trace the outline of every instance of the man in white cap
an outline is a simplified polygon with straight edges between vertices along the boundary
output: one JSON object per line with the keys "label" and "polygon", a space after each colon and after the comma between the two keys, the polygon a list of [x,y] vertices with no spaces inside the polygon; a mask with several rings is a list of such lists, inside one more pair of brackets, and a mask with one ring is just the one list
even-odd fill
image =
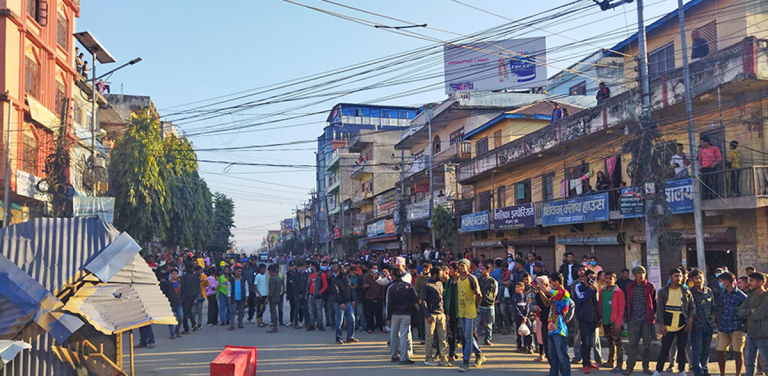
{"label": "man in white cap", "polygon": [[407,271],[406,259],[403,257],[396,257],[395,264],[396,268],[399,272],[402,279],[402,281],[407,283],[412,284],[412,276]]}

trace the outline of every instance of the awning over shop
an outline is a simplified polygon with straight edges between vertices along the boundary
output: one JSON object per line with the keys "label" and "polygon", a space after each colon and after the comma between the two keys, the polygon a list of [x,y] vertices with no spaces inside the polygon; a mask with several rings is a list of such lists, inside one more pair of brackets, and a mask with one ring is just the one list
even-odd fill
{"label": "awning over shop", "polygon": [[31,319],[62,344],[69,336],[80,328],[83,324],[81,320],[74,316],[61,311],[63,304],[44,287],[5,257],[0,254],[0,307],[4,308],[0,316],[0,338],[16,338]]}
{"label": "awning over shop", "polygon": [[136,284],[108,283],[88,286],[79,289],[75,295],[69,299],[64,309],[70,312],[79,314],[98,330],[106,334],[119,333],[151,324],[160,324],[175,325],[177,322],[171,310],[167,299],[162,293],[157,284]]}
{"label": "awning over shop", "polygon": [[[736,242],[735,232],[735,228],[706,228],[702,234],[705,243],[731,243]],[[676,230],[682,232],[682,236],[686,243],[695,243],[696,236],[694,230]],[[644,244],[646,241],[646,235],[632,235],[630,238],[631,242],[640,244]]]}
{"label": "awning over shop", "polygon": [[555,246],[555,236],[531,236],[529,237],[518,237],[506,239],[507,245],[516,246],[541,246],[539,247],[548,246]]}
{"label": "awning over shop", "polygon": [[559,236],[556,243],[563,245],[579,245],[577,246],[586,245],[620,245],[624,244],[623,236],[620,234],[602,234],[598,235],[569,236]]}
{"label": "awning over shop", "polygon": [[371,237],[367,238],[369,244],[370,243],[374,243],[389,242],[394,241],[398,239],[398,235],[378,235],[380,236]]}

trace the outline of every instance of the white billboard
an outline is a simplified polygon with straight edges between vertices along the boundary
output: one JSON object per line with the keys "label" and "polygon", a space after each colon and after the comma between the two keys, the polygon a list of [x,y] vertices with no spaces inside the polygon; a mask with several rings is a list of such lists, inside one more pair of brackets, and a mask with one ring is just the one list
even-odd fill
{"label": "white billboard", "polygon": [[444,59],[446,90],[446,95],[458,91],[494,91],[506,89],[526,89],[546,86],[547,82],[546,55],[546,37],[536,37],[474,43],[461,45],[444,45]]}

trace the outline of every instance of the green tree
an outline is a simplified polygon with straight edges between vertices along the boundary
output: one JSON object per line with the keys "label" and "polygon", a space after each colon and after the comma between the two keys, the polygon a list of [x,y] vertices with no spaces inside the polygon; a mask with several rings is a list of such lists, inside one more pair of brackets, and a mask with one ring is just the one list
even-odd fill
{"label": "green tree", "polygon": [[442,206],[439,205],[434,208],[432,215],[431,232],[434,239],[440,239],[444,248],[449,250],[454,245],[458,236],[458,231],[456,230],[452,214]]}
{"label": "green tree", "polygon": [[213,195],[214,210],[212,234],[208,249],[214,252],[225,252],[229,247],[229,240],[232,236],[231,229],[234,228],[234,201],[223,194],[218,192]]}
{"label": "green tree", "polygon": [[169,206],[168,211],[169,225],[166,229],[164,241],[165,245],[172,248],[179,246],[199,249],[203,247],[210,233],[213,221],[213,208],[211,194],[206,183],[199,177],[198,170],[197,156],[188,138],[166,137],[163,142],[166,162],[167,178],[166,185],[168,192]]}
{"label": "green tree", "polygon": [[127,232],[138,241],[147,245],[156,237],[163,238],[169,223],[167,191],[165,183],[165,161],[159,121],[151,117],[147,111],[132,115],[126,132],[116,143],[110,154],[110,195],[115,198],[115,225],[119,230]]}

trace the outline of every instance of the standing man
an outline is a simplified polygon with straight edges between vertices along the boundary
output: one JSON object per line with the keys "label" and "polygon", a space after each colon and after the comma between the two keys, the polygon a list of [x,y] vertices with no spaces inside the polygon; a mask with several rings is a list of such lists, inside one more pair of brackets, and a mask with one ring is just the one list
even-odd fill
{"label": "standing man", "polygon": [[180,336],[180,329],[182,325],[183,317],[183,313],[181,305],[181,284],[179,280],[179,271],[175,268],[170,271],[169,279],[161,283],[161,290],[166,296],[170,304],[171,309],[177,321],[177,325],[168,325],[170,333],[170,340]]}
{"label": "standing man", "polygon": [[[421,309],[425,318],[426,335],[425,356],[425,364],[429,366],[439,366],[450,367],[451,365],[447,358],[448,351],[446,337],[446,317],[444,313],[443,298],[443,283],[447,281],[448,277],[448,268],[444,266],[430,268],[431,278],[424,283],[420,294],[421,300]],[[439,356],[439,363],[435,363],[435,346]],[[438,340],[437,344],[433,343],[436,336]]]}
{"label": "standing man", "polygon": [[570,294],[563,286],[563,279],[560,274],[555,273],[550,276],[550,282],[552,287],[552,291],[544,291],[550,302],[550,308],[547,325],[550,363],[550,369],[549,376],[556,376],[559,374],[563,376],[571,376],[571,368],[568,353],[568,323],[574,316],[575,306],[574,302],[570,299]]}
{"label": "standing man", "polygon": [[738,309],[747,298],[747,294],[735,287],[733,274],[729,272],[722,272],[718,278],[719,282],[723,285],[724,289],[721,293],[721,310],[719,316],[719,320],[717,344],[717,358],[721,376],[725,376],[726,354],[729,344],[732,348],[736,369],[736,375],[741,375],[743,360],[742,352],[743,353],[745,340],[744,323],[738,313]]}
{"label": "standing man", "polygon": [[605,100],[610,98],[611,97],[610,90],[606,85],[604,82],[600,82],[596,96],[598,106],[602,105]]}
{"label": "standing man", "polygon": [[455,352],[460,333],[459,328],[458,307],[457,296],[458,266],[456,262],[451,262],[448,267],[448,279],[445,285],[444,293],[443,295],[446,312],[447,330],[447,336],[449,349],[449,353],[448,357],[449,361],[459,359]]}
{"label": "standing man", "polygon": [[[289,315],[291,324],[292,324],[296,321],[301,321],[300,318],[301,315],[296,313],[296,306],[295,291],[293,285],[293,278],[297,271],[296,263],[292,259],[288,265],[288,270],[286,273],[286,279],[285,296],[288,301],[290,309]],[[299,316],[299,320],[295,320],[297,319],[297,315]]]}
{"label": "standing man", "polygon": [[282,280],[278,275],[278,264],[271,264],[269,268],[268,297],[271,321],[272,321],[272,328],[266,333],[277,333],[280,322],[278,315],[278,304],[282,303],[281,295],[283,294],[283,285]]}
{"label": "standing man", "polygon": [[[208,278],[203,272],[203,268],[197,264],[195,267],[195,274],[199,279],[199,289],[200,294],[196,299],[193,306],[192,311],[196,321],[198,325],[198,329],[201,330],[203,322],[203,306],[207,296],[206,291],[207,286],[208,288],[209,282]],[[202,260],[201,256],[198,260]]]}
{"label": "standing man", "polygon": [[658,292],[658,308],[656,317],[658,332],[662,337],[662,346],[658,361],[653,376],[659,376],[663,370],[673,343],[676,339],[678,368],[682,373],[685,368],[686,360],[686,347],[689,333],[696,315],[696,307],[691,292],[681,286],[682,272],[678,269],[672,269],[669,274],[670,283]]}
{"label": "standing man", "polygon": [[[256,294],[257,298],[255,300],[256,308],[257,322],[259,327],[265,327],[266,325],[263,321],[263,315],[266,308],[266,300],[268,293],[268,286],[265,273],[266,273],[266,264],[259,264],[257,273],[254,278],[254,289],[252,293]],[[249,319],[249,322],[253,323],[253,321]],[[249,307],[249,313],[251,310]]]}
{"label": "standing man", "polygon": [[180,278],[182,289],[182,307],[184,316],[183,321],[184,330],[183,334],[189,334],[189,328],[188,323],[191,323],[191,327],[193,332],[197,331],[198,327],[193,314],[193,307],[200,294],[200,280],[198,275],[194,273],[193,264],[189,261],[185,266],[186,273]]}
{"label": "standing man", "polygon": [[579,323],[579,332],[581,336],[581,351],[583,371],[584,374],[589,374],[591,369],[596,369],[599,367],[590,361],[591,352],[594,348],[595,340],[595,331],[599,318],[597,295],[598,286],[595,277],[595,273],[592,269],[587,269],[574,289],[575,293],[576,313]]}
{"label": "standing man", "polygon": [[332,290],[331,294],[334,303],[336,344],[343,344],[342,335],[342,330],[345,318],[347,322],[347,338],[346,342],[351,343],[360,342],[354,337],[355,327],[355,319],[354,310],[355,304],[352,298],[350,287],[350,281],[344,269],[339,267],[338,263],[334,263],[332,270],[333,275]]}
{"label": "standing man", "polygon": [[599,304],[600,312],[600,316],[609,348],[609,354],[608,361],[603,365],[607,368],[612,368],[615,360],[616,365],[611,372],[620,374],[623,370],[624,352],[621,334],[625,308],[625,297],[623,291],[615,284],[616,278],[615,273],[611,272],[605,272],[604,277],[605,287],[599,292],[600,300]]}
{"label": "standing man", "polygon": [[713,198],[719,191],[718,187],[719,181],[717,174],[711,174],[719,170],[719,166],[722,161],[722,156],[719,148],[712,145],[709,137],[704,135],[700,137],[701,149],[699,153],[699,160],[698,162],[701,168],[701,173],[706,175],[702,177],[702,179],[706,185],[703,189],[702,193],[704,199]]}
{"label": "standing man", "polygon": [[754,273],[749,276],[749,280],[750,288],[754,291],[748,297],[738,310],[739,316],[746,319],[747,327],[746,347],[745,352],[746,376],[754,376],[755,372],[758,354],[763,365],[768,365],[768,294],[766,294],[765,284],[766,280],[765,274],[759,273]]}
{"label": "standing man", "polygon": [[563,278],[565,286],[570,286],[574,281],[578,280],[577,272],[579,267],[575,265],[575,255],[571,252],[566,252],[566,262],[559,267],[559,273]]}
{"label": "standing man", "polygon": [[730,149],[727,153],[725,162],[726,168],[732,170],[729,175],[730,185],[729,183],[731,196],[736,196],[740,195],[740,173],[739,169],[741,168],[740,161],[740,152],[738,149],[739,142],[733,139],[729,144]]}
{"label": "standing man", "polygon": [[[705,274],[700,270],[696,269],[691,272],[690,277],[694,284],[693,288],[689,289],[692,295],[695,306],[696,313],[690,334],[691,350],[691,363],[695,376],[709,375],[708,369],[710,348],[712,340],[713,332],[715,326],[714,317],[716,309],[714,297],[712,291],[705,284]],[[678,352],[679,356],[686,356]]]}
{"label": "standing man", "polygon": [[248,283],[242,276],[242,268],[238,263],[235,267],[233,275],[229,277],[227,289],[229,293],[228,297],[229,307],[229,316],[227,321],[231,323],[228,330],[232,331],[234,328],[235,320],[234,316],[237,312],[238,328],[243,329],[244,306],[245,302],[248,298],[249,294]]}
{"label": "standing man", "polygon": [[[254,256],[249,259],[245,258],[244,263],[243,277],[247,282],[250,291],[255,292],[256,288],[254,283],[255,277],[258,273],[259,267],[257,263],[257,260]],[[248,309],[248,317],[247,322],[251,324],[254,323],[253,319],[258,303],[256,300],[258,295],[255,293],[250,293],[248,297],[247,305]]]}
{"label": "standing man", "polygon": [[399,362],[404,365],[408,365],[416,363],[408,358],[411,350],[411,317],[412,311],[419,300],[411,283],[404,282],[402,278],[403,274],[399,272],[395,271],[392,275],[393,282],[387,290],[387,321],[391,329],[390,336],[390,353],[392,362]]}
{"label": "standing man", "polygon": [[309,317],[309,321],[307,325],[307,331],[311,331],[317,329],[321,331],[325,330],[323,325],[324,321],[323,318],[325,303],[325,298],[327,294],[328,285],[326,275],[322,270],[319,270],[319,265],[315,261],[311,268],[311,272],[309,276],[308,297]]}
{"label": "standing man", "polygon": [[295,313],[292,316],[292,322],[295,329],[301,329],[303,320],[309,328],[309,315],[307,302],[308,279],[309,275],[305,269],[306,264],[300,260],[296,263],[297,270],[287,279],[291,282],[291,286],[294,302],[291,307],[291,311]]}
{"label": "standing man", "polygon": [[475,353],[476,366],[480,368],[486,359],[484,355],[481,351],[474,337],[475,330],[474,325],[475,320],[479,312],[478,306],[482,297],[477,279],[469,273],[470,263],[468,259],[463,259],[458,262],[459,276],[457,282],[457,293],[458,313],[464,337],[463,356],[463,361],[458,372],[465,372],[469,371],[469,362],[472,351]]}
{"label": "standing man", "polygon": [[616,285],[621,289],[624,294],[625,298],[627,295],[627,286],[633,281],[630,277],[630,273],[629,269],[625,268],[621,270],[621,274],[616,282]]}
{"label": "standing man", "polygon": [[384,334],[383,309],[381,299],[383,287],[376,283],[376,279],[378,278],[378,266],[374,263],[370,263],[368,266],[368,271],[363,280],[363,288],[365,300],[365,314],[367,323],[368,333],[371,334],[378,329]]}
{"label": "standing man", "polygon": [[650,374],[650,349],[656,316],[655,317],[656,305],[656,291],[654,286],[646,280],[646,269],[642,266],[637,266],[632,269],[635,280],[627,286],[626,311],[628,318],[628,337],[627,366],[623,373],[624,375],[628,375],[632,373],[636,362],[640,339],[642,338],[643,342],[642,363],[644,373]]}
{"label": "standing man", "polygon": [[496,280],[489,275],[493,266],[493,262],[489,260],[481,264],[481,277],[478,282],[480,286],[481,296],[480,304],[478,308],[478,313],[475,324],[479,328],[484,318],[485,321],[485,333],[484,343],[488,346],[492,346],[493,326],[495,322],[495,313],[494,306],[498,292],[498,284]]}
{"label": "standing man", "polygon": [[229,266],[222,266],[223,271],[219,276],[218,282],[217,297],[219,305],[219,320],[221,326],[228,325],[230,324],[229,319],[230,314],[229,310],[228,291],[228,284],[230,276],[230,270]]}
{"label": "standing man", "polygon": [[363,277],[358,275],[356,266],[353,265],[348,271],[348,275],[350,286],[350,290],[352,301],[354,303],[355,331],[359,328],[364,328],[365,325],[361,325],[364,320],[364,314],[362,311],[364,305],[362,301],[362,285]]}

